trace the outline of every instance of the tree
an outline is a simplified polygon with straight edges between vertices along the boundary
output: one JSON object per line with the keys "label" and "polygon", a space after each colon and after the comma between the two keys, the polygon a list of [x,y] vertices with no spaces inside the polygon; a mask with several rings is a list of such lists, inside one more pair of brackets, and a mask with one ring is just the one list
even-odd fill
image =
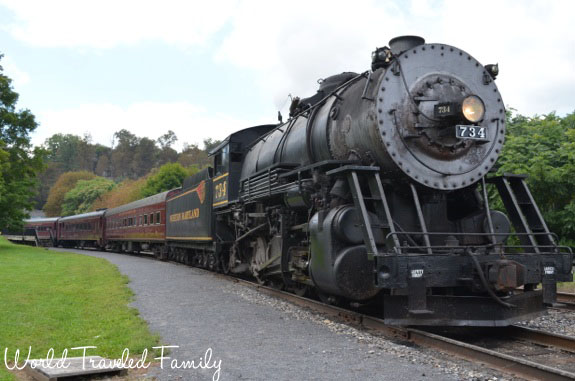
{"label": "tree", "polygon": [[17,110],[16,105],[19,96],[13,89],[11,79],[3,74],[3,69],[0,65],[0,228],[17,228],[22,226],[23,220],[28,216],[27,211],[32,209],[34,202],[33,198],[37,182],[36,175],[43,169],[44,163],[45,151],[40,148],[32,148],[29,135],[38,127],[34,115],[28,110]]}
{"label": "tree", "polygon": [[104,194],[101,195],[92,205],[91,210],[96,210],[102,208],[112,208],[127,204],[142,198],[142,190],[146,183],[147,178],[141,178],[137,180],[132,180],[128,179],[124,181]]}
{"label": "tree", "polygon": [[43,209],[47,217],[60,216],[62,212],[62,206],[65,196],[70,190],[74,188],[79,180],[89,180],[97,177],[92,173],[85,171],[78,172],[68,172],[61,175],[50,190],[47,201]]}
{"label": "tree", "polygon": [[138,143],[134,146],[132,160],[130,178],[138,178],[147,174],[155,167],[158,155],[158,149],[154,141],[145,137],[139,139]]}
{"label": "tree", "polygon": [[167,133],[159,137],[157,141],[160,146],[160,150],[158,156],[157,164],[161,166],[167,163],[174,162],[178,161],[178,153],[171,147],[178,139],[174,132],[170,129]]}
{"label": "tree", "polygon": [[190,175],[190,171],[186,170],[180,163],[168,163],[159,168],[159,169],[148,178],[146,184],[142,190],[142,196],[146,197],[181,186],[184,179]]}
{"label": "tree", "polygon": [[39,174],[38,194],[36,198],[36,204],[39,209],[46,203],[50,189],[62,173],[73,171],[84,171],[94,172],[102,149],[110,151],[110,148],[97,145],[92,145],[90,135],[79,136],[70,134],[63,134],[57,133],[45,140],[43,147],[47,153],[46,161],[47,165],[45,170]]}
{"label": "tree", "polygon": [[561,237],[563,242],[571,245],[575,244],[575,182],[575,112],[562,118],[553,113],[541,116],[536,116],[531,118],[519,115],[512,117],[508,115],[507,130],[507,140],[498,163],[498,174],[506,172],[528,175],[527,181],[531,191],[550,229]]}
{"label": "tree", "polygon": [[221,140],[217,140],[210,138],[208,138],[203,140],[204,147],[204,151],[207,153],[219,145],[222,141]]}
{"label": "tree", "polygon": [[113,181],[100,177],[96,177],[90,180],[78,180],[75,186],[65,194],[62,206],[62,215],[65,216],[84,213],[89,211],[96,200],[100,199],[100,196],[114,188],[115,184]]}
{"label": "tree", "polygon": [[202,168],[210,164],[211,161],[207,154],[205,150],[201,149],[195,144],[190,144],[184,143],[183,151],[180,154],[177,160],[182,166],[187,167],[195,165]]}
{"label": "tree", "polygon": [[133,160],[136,148],[139,142],[139,137],[124,129],[122,129],[114,134],[114,141],[118,143],[113,148],[111,156],[112,172],[112,176],[117,179],[130,178],[136,178],[133,173],[132,164],[133,166]]}
{"label": "tree", "polygon": [[168,130],[168,132],[157,139],[158,144],[159,144],[161,149],[170,148],[178,139],[174,132],[172,130]]}
{"label": "tree", "polygon": [[81,137],[70,134],[62,134],[58,133],[53,135],[45,141],[44,146],[48,153],[47,159],[57,167],[61,173],[65,172],[82,170],[93,171],[94,149],[90,142],[91,138],[88,136]]}

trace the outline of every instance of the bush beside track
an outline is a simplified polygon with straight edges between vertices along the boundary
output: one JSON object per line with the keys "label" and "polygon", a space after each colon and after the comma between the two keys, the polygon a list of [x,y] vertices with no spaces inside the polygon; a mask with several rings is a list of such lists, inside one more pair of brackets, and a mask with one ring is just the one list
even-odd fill
{"label": "bush beside track", "polygon": [[[60,357],[63,349],[82,346],[97,346],[86,354],[112,358],[120,358],[125,347],[130,349],[130,356],[141,354],[144,349],[158,344],[160,338],[150,332],[146,322],[139,317],[137,310],[128,306],[134,295],[127,286],[128,278],[121,275],[117,268],[105,260],[71,253],[64,253],[38,248],[12,244],[0,236],[0,349],[1,353],[0,380],[15,378],[4,366],[4,349],[8,348],[8,358],[14,359],[15,349],[20,348],[22,358],[27,356],[28,346],[32,347],[32,358],[45,358],[49,349],[54,348],[56,357]],[[81,351],[71,351],[68,357],[81,356]]]}

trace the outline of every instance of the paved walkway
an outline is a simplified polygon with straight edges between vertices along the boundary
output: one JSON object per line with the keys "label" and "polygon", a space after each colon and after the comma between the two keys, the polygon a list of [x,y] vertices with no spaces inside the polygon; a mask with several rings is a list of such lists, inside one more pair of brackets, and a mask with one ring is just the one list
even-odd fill
{"label": "paved walkway", "polygon": [[118,266],[121,272],[130,278],[129,286],[135,292],[135,300],[132,305],[140,311],[140,316],[149,323],[152,331],[160,335],[164,344],[180,346],[166,355],[180,362],[194,360],[197,364],[201,357],[205,362],[206,350],[211,349],[210,369],[172,369],[170,360],[164,361],[164,369],[155,368],[148,374],[162,380],[217,380],[217,361],[221,360],[219,380],[439,380],[454,379],[428,365],[415,364],[395,354],[374,354],[373,348],[351,336],[338,334],[324,325],[312,321],[290,318],[282,311],[271,305],[249,302],[237,292],[229,292],[234,287],[243,287],[190,267],[146,258],[110,253],[76,250],[66,250],[103,258]]}

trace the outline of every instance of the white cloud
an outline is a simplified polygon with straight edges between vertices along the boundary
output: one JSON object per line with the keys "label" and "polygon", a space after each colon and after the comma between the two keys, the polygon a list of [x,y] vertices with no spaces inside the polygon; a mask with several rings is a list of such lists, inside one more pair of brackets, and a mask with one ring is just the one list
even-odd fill
{"label": "white cloud", "polygon": [[12,79],[12,85],[16,92],[19,92],[19,89],[30,82],[30,77],[27,72],[21,69],[18,64],[15,63],[11,57],[3,57],[0,64],[3,68],[3,71],[5,75]]}
{"label": "white cloud", "polygon": [[389,39],[402,34],[422,35],[427,41],[452,44],[467,51],[484,64],[499,62],[501,73],[497,81],[506,103],[529,115],[556,110],[561,113],[572,112],[575,108],[575,72],[575,32],[571,20],[575,10],[575,2],[565,0],[503,1],[499,0],[469,1],[452,0],[442,1],[414,0],[410,2],[360,0],[351,4],[347,1],[314,2],[293,0],[288,2],[242,2],[232,17],[231,30],[216,55],[216,60],[230,62],[239,67],[251,69],[258,74],[261,91],[274,100],[278,107],[283,103],[287,94],[310,95],[316,90],[316,79],[344,71],[363,71],[369,68],[371,51],[377,46],[387,45]]}
{"label": "white cloud", "polygon": [[[257,80],[255,88],[246,88],[246,92],[260,92],[259,96],[272,101],[278,109],[284,104],[288,93],[301,96],[313,95],[317,87],[317,79],[344,71],[364,71],[370,67],[370,52],[377,46],[386,45],[391,37],[404,34],[422,35],[427,41],[452,44],[467,51],[484,64],[499,62],[501,73],[497,81],[505,103],[528,115],[556,110],[560,113],[572,112],[575,107],[575,30],[570,23],[575,10],[575,2],[568,0],[532,0],[528,1],[498,0],[467,1],[455,0],[358,0],[351,3],[346,0],[319,1],[295,0],[281,2],[256,0],[190,1],[103,0],[95,1],[62,0],[44,1],[20,0],[0,0],[15,16],[15,22],[7,27],[14,37],[34,46],[98,49],[155,41],[185,48],[209,43],[216,49],[214,60],[229,63],[229,70],[249,70]],[[218,32],[223,38],[220,46],[214,37]],[[239,101],[249,102],[249,97]]]}
{"label": "white cloud", "polygon": [[174,148],[180,150],[184,142],[202,145],[203,139],[209,138],[222,139],[231,133],[248,126],[248,122],[236,119],[227,115],[207,113],[205,109],[185,102],[177,103],[163,103],[146,102],[136,103],[124,108],[110,104],[88,104],[71,109],[45,111],[38,114],[39,127],[32,136],[32,142],[36,145],[40,145],[49,137],[56,133],[81,135],[90,134],[93,142],[111,146],[113,134],[122,129],[126,129],[140,137],[147,137],[155,139],[170,130],[175,132],[179,140]]}
{"label": "white cloud", "polygon": [[255,2],[241,2],[232,18],[232,28],[216,55],[216,60],[220,62],[227,61],[240,67],[252,69],[258,72],[262,91],[273,98],[276,105],[281,106],[289,92],[295,95],[312,95],[317,87],[317,79],[344,71],[363,71],[370,67],[370,52],[377,46],[382,46],[387,42],[384,30],[401,30],[402,17],[393,1],[382,1],[360,0],[351,4],[347,1],[332,1],[328,3],[308,1],[271,2],[267,1]]}
{"label": "white cloud", "polygon": [[235,0],[203,1],[165,0],[161,2],[146,0],[99,0],[95,1],[59,0],[46,1],[38,0],[1,0],[0,3],[12,11],[16,18],[15,22],[5,27],[14,37],[34,46],[55,47],[107,48],[146,41],[158,41],[184,47],[202,44],[223,26],[234,10]]}

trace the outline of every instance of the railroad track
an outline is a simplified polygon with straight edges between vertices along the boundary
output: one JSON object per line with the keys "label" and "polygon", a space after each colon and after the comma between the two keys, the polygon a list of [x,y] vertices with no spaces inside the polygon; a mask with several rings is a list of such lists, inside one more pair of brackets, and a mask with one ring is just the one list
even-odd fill
{"label": "railroad track", "polygon": [[[529,380],[575,380],[575,373],[535,362],[487,348],[451,338],[445,335],[419,329],[390,326],[385,324],[382,319],[345,309],[329,305],[307,298],[237,278],[233,278],[209,272],[215,275],[249,287],[254,288],[267,295],[282,299],[345,323],[394,340],[405,341],[424,347],[436,349],[455,357],[477,363],[481,363],[485,366],[511,376],[518,377]],[[500,339],[516,340],[545,347],[552,347],[564,355],[567,362],[571,362],[575,356],[575,338],[545,332],[518,326],[513,326],[502,328],[497,328],[492,331]]]}
{"label": "railroad track", "polygon": [[574,293],[570,293],[558,292],[557,295],[557,301],[563,305],[560,305],[555,308],[571,310],[575,311],[575,295]]}

